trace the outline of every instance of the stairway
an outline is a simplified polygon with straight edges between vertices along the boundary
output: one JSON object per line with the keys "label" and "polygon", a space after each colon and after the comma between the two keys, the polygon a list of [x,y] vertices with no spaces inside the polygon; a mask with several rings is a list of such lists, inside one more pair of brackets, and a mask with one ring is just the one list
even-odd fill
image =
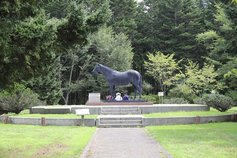
{"label": "stairway", "polygon": [[142,125],[143,116],[141,115],[101,115],[97,118],[99,119],[99,123],[98,126],[104,128],[127,127],[141,127]]}
{"label": "stairway", "polygon": [[119,106],[121,107],[102,107],[101,110],[101,115],[128,115],[141,114],[141,111],[139,107],[128,107],[122,106],[124,107]]}
{"label": "stairway", "polygon": [[98,116],[98,127],[105,128],[110,128],[127,127],[142,127],[143,125],[143,116],[141,115],[141,111],[139,107],[131,107],[122,106],[118,107],[102,107],[101,111],[101,115]]}

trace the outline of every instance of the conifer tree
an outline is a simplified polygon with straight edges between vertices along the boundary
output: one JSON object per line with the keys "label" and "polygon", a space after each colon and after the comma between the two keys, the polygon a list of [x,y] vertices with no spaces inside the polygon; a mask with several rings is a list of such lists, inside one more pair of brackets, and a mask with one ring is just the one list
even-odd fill
{"label": "conifer tree", "polygon": [[112,17],[110,22],[108,23],[114,28],[112,29],[116,32],[114,33],[123,33],[127,35],[132,39],[136,31],[137,26],[136,23],[135,18],[137,14],[136,7],[137,9],[137,2],[134,0],[110,0],[110,8],[112,12]]}

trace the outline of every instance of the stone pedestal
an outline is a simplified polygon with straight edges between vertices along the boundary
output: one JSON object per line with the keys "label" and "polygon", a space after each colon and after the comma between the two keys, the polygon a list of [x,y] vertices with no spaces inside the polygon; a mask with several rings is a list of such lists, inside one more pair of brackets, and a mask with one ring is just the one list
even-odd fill
{"label": "stone pedestal", "polygon": [[100,93],[89,93],[88,102],[87,100],[86,105],[90,105],[101,104],[100,95]]}

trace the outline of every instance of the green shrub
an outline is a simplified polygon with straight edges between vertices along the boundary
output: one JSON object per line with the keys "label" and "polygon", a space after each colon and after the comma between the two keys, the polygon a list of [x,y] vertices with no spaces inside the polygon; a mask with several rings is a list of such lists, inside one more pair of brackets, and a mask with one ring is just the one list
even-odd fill
{"label": "green shrub", "polygon": [[237,104],[237,90],[228,90],[228,91],[225,95],[229,96],[230,97],[234,100],[236,106]]}
{"label": "green shrub", "polygon": [[147,94],[148,96],[149,92],[150,94],[153,88],[153,86],[149,83],[145,81],[143,81],[143,85],[142,86],[143,90],[143,94]]}
{"label": "green shrub", "polygon": [[185,98],[183,99],[187,100],[192,103],[194,98],[198,97],[194,94],[193,90],[187,85],[185,84],[180,84],[170,90],[168,94],[169,97],[174,98]]}
{"label": "green shrub", "polygon": [[231,108],[234,104],[233,100],[230,97],[219,94],[207,94],[203,96],[203,100],[205,101],[207,105],[212,107],[222,112],[226,111]]}
{"label": "green shrub", "polygon": [[147,102],[159,103],[159,97],[156,95],[142,95],[142,100],[149,101]]}
{"label": "green shrub", "polygon": [[206,105],[206,103],[203,98],[198,97],[194,99],[193,100],[194,105],[195,104],[199,104]]}
{"label": "green shrub", "polygon": [[182,98],[171,98],[169,99],[164,99],[164,104],[188,104],[190,103],[186,100]]}
{"label": "green shrub", "polygon": [[41,102],[38,98],[38,95],[35,93],[30,89],[21,84],[14,84],[14,86],[8,89],[1,92],[0,95],[0,109],[1,111],[6,113],[8,112],[12,112],[17,114],[19,113],[26,108],[31,108],[29,107],[35,106],[41,104]]}

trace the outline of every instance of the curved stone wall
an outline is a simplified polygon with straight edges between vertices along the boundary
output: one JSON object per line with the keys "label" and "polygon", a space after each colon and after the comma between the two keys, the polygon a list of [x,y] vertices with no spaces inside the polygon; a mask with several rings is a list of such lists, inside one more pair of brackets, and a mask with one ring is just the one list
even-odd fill
{"label": "curved stone wall", "polygon": [[[15,124],[37,125],[48,126],[46,125],[61,126],[83,126],[81,125],[90,126],[97,126],[98,119],[84,119],[84,121],[81,119],[75,119],[55,118],[38,118],[20,117],[16,117],[4,115],[5,116],[0,116],[0,122],[4,123]],[[237,114],[229,114],[231,115],[211,116],[206,116],[186,117],[176,117],[156,118],[143,118],[143,126],[149,126],[164,125],[168,125],[189,124],[197,124],[201,123],[220,122],[228,122],[232,121],[233,122],[237,122]]]}
{"label": "curved stone wall", "polygon": [[75,113],[75,110],[78,109],[89,109],[91,115],[92,114],[100,114],[101,110],[101,108],[106,107],[114,108],[121,107],[125,107],[123,106],[130,107],[137,107],[141,109],[142,114],[147,114],[151,113],[164,112],[184,111],[209,111],[210,109],[209,107],[205,105],[193,104],[155,104],[153,105],[133,105],[128,106],[124,105],[108,106],[91,106],[81,105],[61,106],[39,106],[33,107],[30,109],[30,113],[35,114],[37,113],[42,114],[58,114]]}

